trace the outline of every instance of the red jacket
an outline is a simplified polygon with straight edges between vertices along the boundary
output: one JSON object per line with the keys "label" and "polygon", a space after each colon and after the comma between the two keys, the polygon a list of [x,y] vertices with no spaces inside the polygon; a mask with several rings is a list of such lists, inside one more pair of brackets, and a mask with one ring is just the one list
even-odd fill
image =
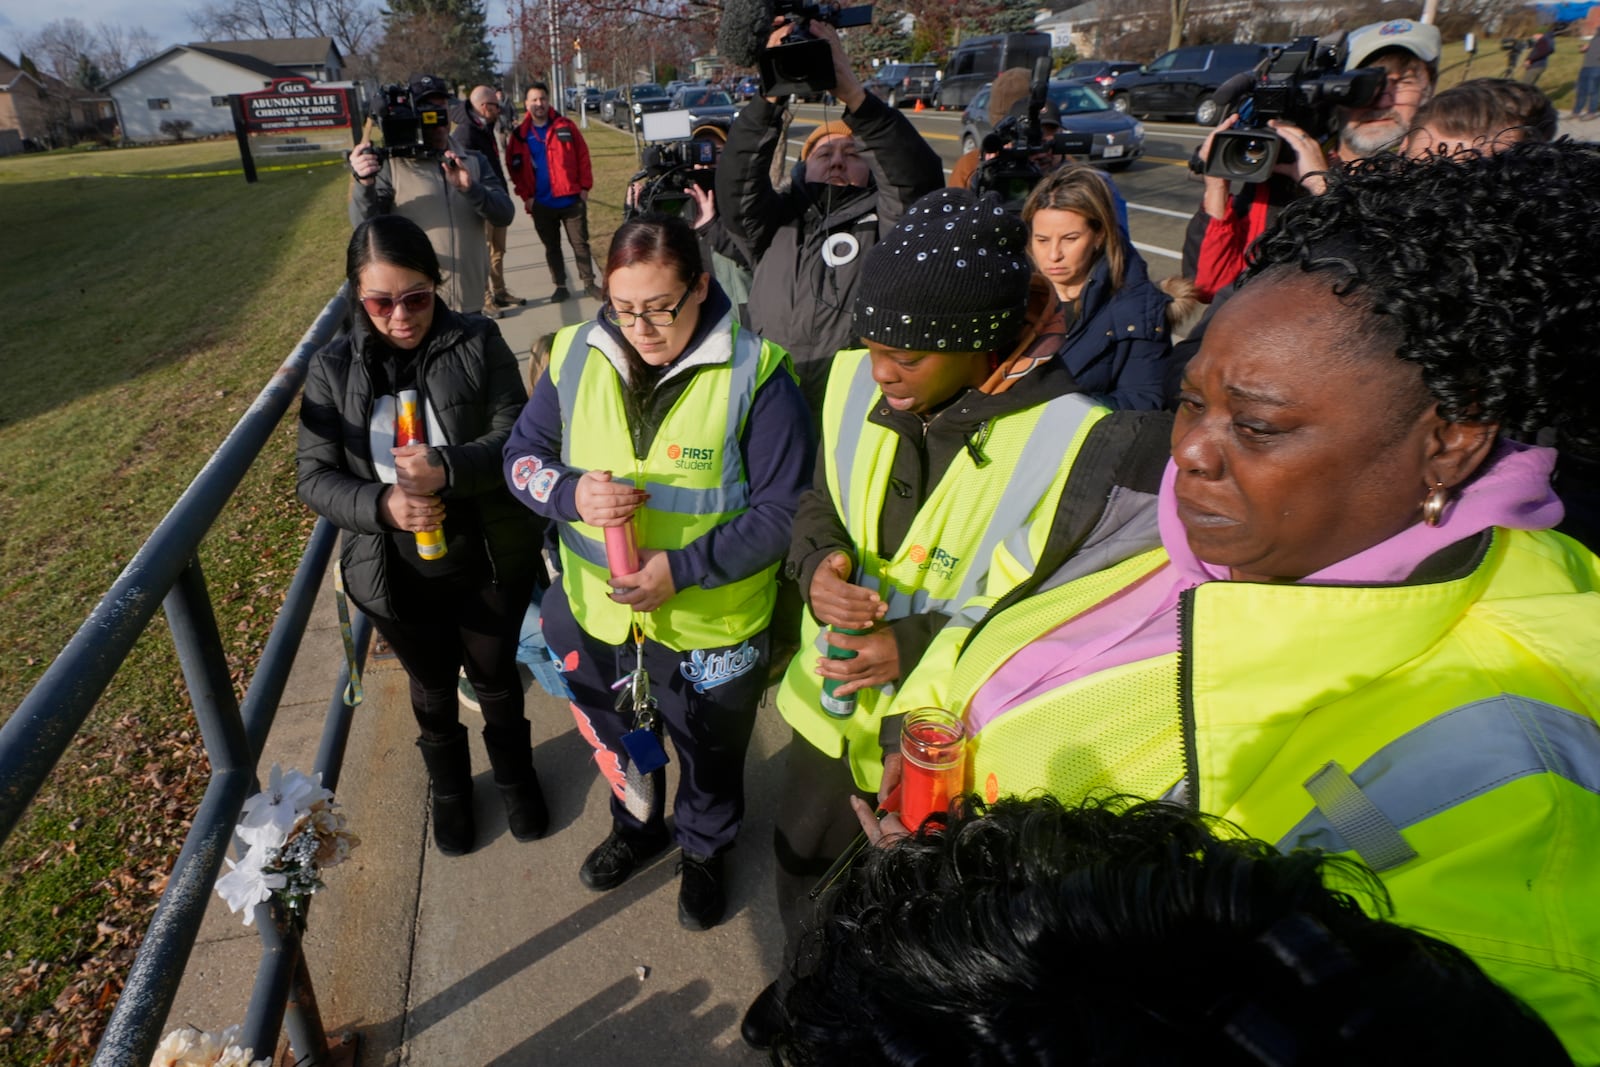
{"label": "red jacket", "polygon": [[[576,195],[591,188],[593,181],[590,159],[586,143],[575,124],[564,116],[552,112],[546,136],[546,147],[551,195],[556,197]],[[527,142],[532,123],[530,114],[521,121],[506,146],[507,176],[515,193],[529,209],[535,193],[535,173]]]}

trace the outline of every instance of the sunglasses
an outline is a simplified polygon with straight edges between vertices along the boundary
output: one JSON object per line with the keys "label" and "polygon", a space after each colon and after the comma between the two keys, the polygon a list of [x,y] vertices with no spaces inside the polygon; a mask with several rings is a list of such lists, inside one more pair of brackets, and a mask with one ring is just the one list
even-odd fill
{"label": "sunglasses", "polygon": [[417,315],[431,307],[435,296],[434,289],[430,287],[407,292],[397,297],[361,295],[360,300],[363,306],[371,317],[387,319],[393,316],[397,306],[402,306],[409,315]]}

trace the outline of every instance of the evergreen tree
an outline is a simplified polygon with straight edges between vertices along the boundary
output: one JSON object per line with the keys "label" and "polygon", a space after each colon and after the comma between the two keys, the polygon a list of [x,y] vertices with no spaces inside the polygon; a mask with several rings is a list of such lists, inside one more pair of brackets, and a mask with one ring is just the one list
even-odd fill
{"label": "evergreen tree", "polygon": [[494,51],[487,38],[487,19],[482,0],[390,0],[390,7],[384,14],[386,33],[380,49],[387,77],[402,78],[412,73],[433,73],[452,84],[469,86],[493,80],[495,72]]}
{"label": "evergreen tree", "polygon": [[72,82],[81,88],[93,92],[98,92],[105,84],[107,80],[96,63],[86,55],[80,55],[78,59],[77,68]]}
{"label": "evergreen tree", "polygon": [[855,27],[842,32],[847,53],[856,65],[864,67],[874,58],[884,60],[912,60],[911,36],[908,31],[910,17],[907,12],[889,4],[880,4],[875,8],[872,22],[869,26]]}
{"label": "evergreen tree", "polygon": [[994,0],[994,2],[983,5],[979,13],[962,21],[963,36],[973,36],[1025,31],[1033,28],[1037,16],[1045,7],[1037,0]]}

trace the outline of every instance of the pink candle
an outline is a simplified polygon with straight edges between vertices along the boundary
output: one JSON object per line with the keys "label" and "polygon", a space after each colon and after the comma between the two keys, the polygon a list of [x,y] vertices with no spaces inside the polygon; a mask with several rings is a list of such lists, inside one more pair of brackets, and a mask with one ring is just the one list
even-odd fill
{"label": "pink candle", "polygon": [[604,528],[607,561],[610,575],[616,577],[634,574],[640,569],[640,563],[635,528],[632,519],[622,525]]}

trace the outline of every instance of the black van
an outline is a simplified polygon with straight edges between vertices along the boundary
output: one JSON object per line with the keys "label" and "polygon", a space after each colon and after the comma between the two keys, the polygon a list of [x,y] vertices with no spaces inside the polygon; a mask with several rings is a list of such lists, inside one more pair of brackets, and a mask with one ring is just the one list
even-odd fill
{"label": "black van", "polygon": [[965,107],[983,86],[991,82],[1003,71],[1013,68],[1022,68],[1031,71],[1038,59],[1050,57],[1052,40],[1049,34],[1037,31],[1026,31],[1000,35],[974,38],[958,45],[950,56],[936,95],[936,106],[942,109]]}
{"label": "black van", "polygon": [[1273,46],[1264,44],[1219,44],[1186,46],[1167,52],[1138,70],[1119,74],[1103,92],[1116,110],[1139,116],[1186,117],[1203,126],[1214,125],[1223,115],[1212,95],[1222,83],[1237,74],[1251,69],[1269,54]]}

